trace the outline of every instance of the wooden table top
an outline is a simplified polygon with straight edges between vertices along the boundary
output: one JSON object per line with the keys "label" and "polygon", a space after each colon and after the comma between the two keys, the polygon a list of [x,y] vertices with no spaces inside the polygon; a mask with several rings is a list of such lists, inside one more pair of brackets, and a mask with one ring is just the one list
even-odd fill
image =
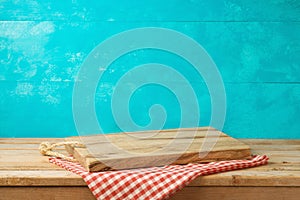
{"label": "wooden table top", "polygon": [[[274,140],[252,139],[243,139],[242,141],[250,146],[253,154],[267,155],[270,159],[268,165],[247,169],[239,170],[200,177],[193,181],[189,186],[279,186],[300,187],[300,140]],[[76,175],[48,162],[48,157],[43,156],[39,153],[38,148],[40,143],[45,141],[54,142],[58,142],[64,140],[59,138],[15,138],[0,138],[0,186],[85,186],[87,186],[80,176]]]}

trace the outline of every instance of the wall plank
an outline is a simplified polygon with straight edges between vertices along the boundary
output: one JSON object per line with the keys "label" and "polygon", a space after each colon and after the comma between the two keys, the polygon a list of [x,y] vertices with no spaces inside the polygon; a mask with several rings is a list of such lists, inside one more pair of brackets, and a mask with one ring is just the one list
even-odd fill
{"label": "wall plank", "polygon": [[[119,23],[99,22],[95,23],[46,21],[40,22],[17,22],[0,22],[0,61],[2,66],[0,70],[0,80],[33,81],[69,81],[74,79],[82,63],[94,47],[112,35],[133,28],[149,26],[155,26],[173,29],[184,33],[193,38],[202,45],[211,56],[217,65],[224,81],[231,82],[300,82],[300,56],[300,22],[274,23],[240,22],[221,22],[159,23]],[[113,71],[127,72],[130,67],[144,63],[151,62],[163,63],[182,71],[188,70],[190,66],[177,58],[164,52],[146,50],[129,54],[115,65]],[[190,76],[189,80],[198,80],[197,76]],[[188,71],[186,75],[192,74]]]}
{"label": "wall plank", "polygon": [[[225,86],[227,98],[227,114],[224,129],[225,132],[234,137],[243,138],[300,138],[299,126],[300,122],[299,114],[300,110],[300,84],[288,84],[272,83],[266,84],[248,83],[242,84],[230,83],[226,83]],[[77,135],[72,113],[72,94],[73,84],[64,82],[51,83],[46,86],[47,92],[43,93],[40,88],[40,84],[32,82],[4,83],[0,81],[0,111],[2,119],[0,122],[0,129],[1,137],[29,137],[33,136],[44,137],[62,137],[66,136]],[[178,127],[181,119],[180,108],[175,96],[168,91],[161,88],[143,87],[132,98],[132,103],[130,107],[130,112],[134,121],[139,125],[144,126],[148,124],[150,119],[148,115],[149,109],[153,104],[160,104],[166,109],[168,116],[165,128],[171,128]],[[120,130],[114,120],[111,109],[111,89],[108,83],[102,83],[101,90],[96,92],[96,110],[101,126],[105,132],[119,132]],[[200,111],[200,125],[203,126],[209,125],[211,115],[210,111],[211,107],[209,94],[204,83],[192,83],[198,96]],[[185,90],[185,86],[180,83],[175,83],[179,89]],[[153,115],[157,118],[161,118],[161,116]],[[193,111],[192,104],[189,109]]]}
{"label": "wall plank", "polygon": [[299,11],[300,3],[296,0],[268,0],[264,1],[240,0],[228,0],[224,1],[220,0],[207,1],[187,0],[167,0],[163,1],[157,0],[146,0],[142,1],[134,0],[130,1],[124,0],[105,1],[85,0],[79,0],[61,1],[57,0],[51,1],[44,1],[26,0],[21,2],[17,0],[1,0],[1,10],[0,19],[17,21],[24,20],[36,21],[55,20],[90,21],[156,21],[299,21]]}

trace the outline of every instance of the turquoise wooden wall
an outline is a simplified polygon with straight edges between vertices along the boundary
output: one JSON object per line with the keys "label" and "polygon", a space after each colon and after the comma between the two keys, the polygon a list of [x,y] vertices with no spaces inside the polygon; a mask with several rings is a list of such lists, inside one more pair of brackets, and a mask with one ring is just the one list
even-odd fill
{"label": "turquoise wooden wall", "polygon": [[[173,29],[181,32],[193,38],[202,45],[214,60],[223,78],[227,97],[227,112],[225,125],[223,131],[235,137],[246,138],[300,138],[300,0],[267,0],[263,1],[243,0],[206,1],[194,0],[172,0],[132,1],[119,0],[111,1],[93,0],[54,0],[50,1],[18,0],[0,0],[0,137],[63,137],[77,134],[72,113],[72,92],[76,75],[82,63],[91,50],[101,42],[112,35],[133,28],[153,26]],[[110,108],[110,97],[115,79],[133,66],[149,62],[163,63],[178,69],[188,69],[188,64],[173,55],[161,52],[144,50],[132,53],[114,63],[108,70],[97,91],[96,102],[97,113],[105,132],[115,132],[119,130],[113,119]],[[142,125],[149,123],[148,109],[151,104],[160,103],[164,105],[169,115],[165,128],[177,127],[180,113],[178,103],[172,93],[159,87],[150,86],[139,89],[131,103],[131,113],[136,122]],[[208,125],[210,117],[210,99],[203,80],[189,71],[184,72],[194,86],[198,86],[197,95],[201,109],[201,125]]]}

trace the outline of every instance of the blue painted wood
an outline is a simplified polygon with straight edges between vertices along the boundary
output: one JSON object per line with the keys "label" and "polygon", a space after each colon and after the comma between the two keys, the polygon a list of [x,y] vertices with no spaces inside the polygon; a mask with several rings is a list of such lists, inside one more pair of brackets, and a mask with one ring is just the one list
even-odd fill
{"label": "blue painted wood", "polygon": [[47,20],[54,21],[58,20],[77,21],[121,21],[125,22],[140,21],[142,22],[147,21],[299,21],[299,13],[300,3],[296,0],[267,0],[263,1],[243,0],[214,0],[210,1],[192,0],[145,0],[141,1],[137,0],[118,0],[108,1],[86,0],[76,0],[62,1],[58,0],[46,1],[26,0],[22,1],[16,0],[1,0],[0,20],[24,20],[43,21]]}
{"label": "blue painted wood", "polygon": [[[60,22],[45,21],[41,22],[0,22],[0,62],[5,67],[0,67],[0,80],[65,81],[73,81],[81,64],[93,48],[110,36],[129,29],[148,26],[171,28],[186,34],[201,44],[213,58],[219,69],[224,81],[229,82],[300,82],[300,56],[300,38],[300,22],[282,23],[228,22],[162,23],[117,23],[101,22],[97,23],[71,22]],[[159,52],[144,51],[131,54],[118,65],[123,66],[120,70],[124,73],[128,70],[126,65],[137,65],[146,62],[159,62],[179,68],[177,57]],[[191,80],[198,80],[198,77],[189,76]],[[181,68],[189,68],[186,64]]]}
{"label": "blue painted wood", "polygon": [[72,114],[71,88],[72,84],[65,82],[43,82],[45,83],[29,82],[0,81],[0,111],[1,115],[0,128],[0,133],[1,137],[58,137],[75,134],[75,127],[73,123]]}
{"label": "blue painted wood", "polygon": [[[299,138],[299,128],[300,120],[299,116],[300,108],[300,84],[287,84],[275,83],[271,84],[247,83],[244,84],[232,83],[225,84],[227,99],[227,114],[224,129],[225,132],[234,137],[241,138]],[[0,110],[1,116],[0,127],[1,137],[28,137],[32,136],[41,137],[56,137],[77,135],[72,113],[72,83],[65,82],[49,83],[40,84],[35,82],[0,82],[0,90],[1,88],[0,101],[1,105]],[[147,125],[150,121],[148,109],[154,104],[161,104],[166,110],[168,114],[166,124],[164,128],[176,128],[181,120],[180,109],[181,109],[175,96],[166,90],[152,86],[140,89],[132,98],[130,108],[133,119],[136,123],[142,126]],[[107,83],[103,83],[99,88],[96,94],[96,110],[101,126],[107,133],[120,131],[113,118],[110,103],[111,94],[109,92],[111,86]],[[210,109],[210,96],[204,83],[192,83],[198,96],[200,111],[200,125],[203,126],[209,125],[209,120],[211,116]],[[179,82],[177,87],[182,87]],[[42,92],[40,87],[45,88]]]}
{"label": "blue painted wood", "polygon": [[[59,137],[77,135],[72,113],[72,92],[77,73],[83,61],[94,47],[112,35],[133,28],[149,26],[169,28],[179,31],[193,38],[205,48],[217,65],[225,83],[227,98],[227,113],[224,131],[230,135],[242,138],[300,138],[300,103],[300,2],[296,0],[254,1],[250,0],[202,1],[183,0],[151,1],[86,1],[82,0],[62,1],[32,1],[2,0],[0,6],[0,137]],[[120,131],[111,114],[110,103],[112,92],[118,79],[133,67],[144,63],[155,62],[171,66],[187,78],[195,89],[201,110],[201,126],[208,125],[211,115],[211,106],[209,94],[201,76],[194,71],[189,63],[172,54],[155,50],[144,50],[131,53],[119,59],[108,68],[97,90],[95,102],[97,114],[102,126],[107,133]],[[153,85],[141,89],[135,92],[130,103],[131,114],[136,123],[143,125],[149,123],[148,109],[155,103],[163,104],[169,116],[164,128],[175,128],[179,126],[180,116],[179,103],[171,92]],[[185,91],[180,81],[158,74],[164,79]]]}
{"label": "blue painted wood", "polygon": [[228,99],[227,110],[227,117],[224,129],[226,132],[235,137],[246,138],[300,138],[300,131],[299,127],[300,121],[299,115],[300,109],[300,105],[299,101],[300,95],[300,84],[272,83],[274,84],[235,84],[227,88],[227,95]]}

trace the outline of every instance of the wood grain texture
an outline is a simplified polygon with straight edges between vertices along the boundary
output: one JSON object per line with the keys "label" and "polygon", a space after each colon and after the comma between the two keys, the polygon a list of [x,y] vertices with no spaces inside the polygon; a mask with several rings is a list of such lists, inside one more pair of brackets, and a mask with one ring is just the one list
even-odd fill
{"label": "wood grain texture", "polygon": [[13,200],[11,199],[18,200],[51,200],[55,199],[56,200],[64,200],[68,199],[77,200],[95,200],[95,198],[91,192],[87,187],[78,187],[75,186],[71,187],[0,187],[1,196],[1,200]]}
{"label": "wood grain texture", "polygon": [[[205,162],[238,159],[245,159],[251,156],[251,152],[249,147],[243,143],[213,128],[209,127],[202,128],[193,128],[177,129],[153,131],[111,134],[107,135],[101,134],[82,137],[73,137],[65,139],[68,141],[81,141],[85,146],[83,148],[68,146],[69,153],[74,155],[76,160],[89,171],[93,172],[118,169],[125,169],[145,167],[161,166],[169,164],[185,164],[193,162]],[[200,153],[206,156],[200,156]]]}
{"label": "wood grain texture", "polygon": [[185,199],[194,200],[202,200],[200,199],[213,200],[219,199],[226,200],[254,200],[252,199],[268,200],[281,199],[296,200],[299,198],[300,192],[300,187],[199,187],[187,187],[180,191],[170,198],[172,200],[181,200]]}
{"label": "wood grain texture", "polygon": [[[194,180],[189,186],[204,187],[225,187],[229,186],[240,187],[284,187],[288,186],[293,187],[300,187],[300,167],[299,149],[300,140],[266,140],[246,139],[242,141],[250,146],[254,152],[259,151],[260,154],[265,154],[270,157],[270,161],[268,165],[248,169],[240,170],[200,177]],[[87,187],[82,178],[76,175],[48,162],[48,157],[41,156],[38,150],[38,145],[33,149],[29,146],[24,145],[22,150],[16,147],[21,143],[35,143],[38,141],[47,141],[52,142],[59,141],[62,139],[34,139],[0,139],[0,141],[11,142],[11,146],[15,145],[16,149],[12,150],[1,149],[2,142],[0,145],[0,188],[11,186],[43,186],[57,186],[61,187],[76,186]],[[5,162],[8,157],[16,158],[9,162]],[[282,147],[280,151],[284,153],[278,155],[278,146]],[[23,152],[25,157],[21,158]],[[263,150],[266,145],[266,151]]]}
{"label": "wood grain texture", "polygon": [[[227,200],[251,200],[255,199],[266,200],[283,199],[294,200],[298,200],[300,193],[300,187],[185,187],[185,188],[173,195],[170,199],[173,200],[184,200],[188,199],[193,200],[200,200],[204,199],[209,200],[214,200],[218,199]],[[53,200],[51,199],[60,200],[70,199],[75,200],[94,200],[95,198],[87,187],[0,187],[0,191],[2,196],[0,200],[9,200],[13,199],[18,200],[20,199],[25,200]]]}

